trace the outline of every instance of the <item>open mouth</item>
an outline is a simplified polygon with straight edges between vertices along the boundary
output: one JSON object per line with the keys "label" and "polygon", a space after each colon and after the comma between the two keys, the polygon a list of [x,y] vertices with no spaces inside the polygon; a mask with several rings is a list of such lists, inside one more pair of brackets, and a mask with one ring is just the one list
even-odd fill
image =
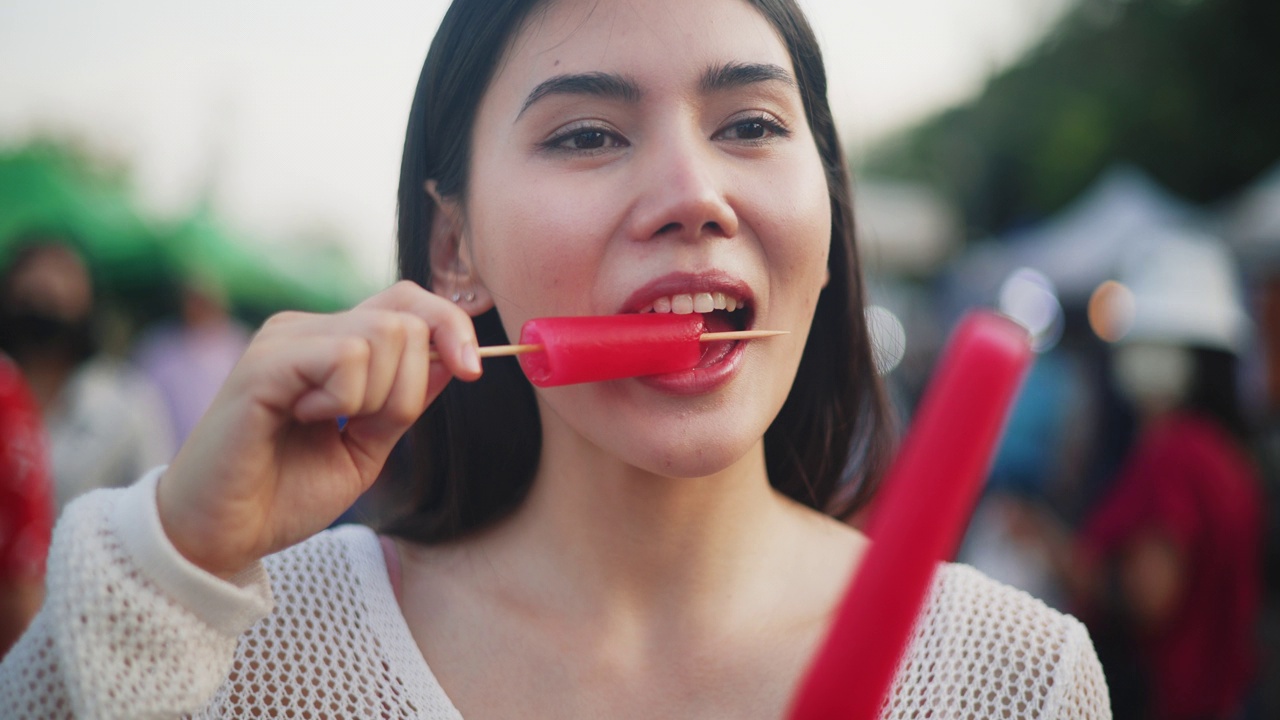
{"label": "open mouth", "polygon": [[[682,314],[699,313],[704,317],[705,332],[712,333],[751,329],[753,312],[746,299],[725,292],[700,292],[679,294],[655,298],[653,302],[640,309],[640,314],[645,312]],[[703,342],[702,354],[695,369],[704,369],[718,363],[730,354],[739,341]]]}

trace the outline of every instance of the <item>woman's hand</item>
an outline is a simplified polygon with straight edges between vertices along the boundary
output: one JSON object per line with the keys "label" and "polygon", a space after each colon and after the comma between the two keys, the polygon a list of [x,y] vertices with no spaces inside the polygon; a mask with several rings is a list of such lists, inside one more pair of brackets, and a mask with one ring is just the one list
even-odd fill
{"label": "woman's hand", "polygon": [[[472,321],[460,308],[410,282],[400,282],[347,312],[334,315],[284,313],[268,319],[159,483],[158,502],[160,520],[170,540],[185,557],[209,572],[227,578],[267,555],[297,543],[326,528],[375,480],[394,445],[453,376],[474,381],[481,373]],[[442,358],[438,363],[428,359],[432,342]],[[335,421],[344,415],[350,419],[341,433]]]}

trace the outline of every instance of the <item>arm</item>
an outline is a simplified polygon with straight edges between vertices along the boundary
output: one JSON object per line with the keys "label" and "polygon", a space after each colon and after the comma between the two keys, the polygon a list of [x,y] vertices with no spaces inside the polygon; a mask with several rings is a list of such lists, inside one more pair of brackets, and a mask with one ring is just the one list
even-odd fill
{"label": "arm", "polygon": [[1059,676],[1052,687],[1052,694],[1046,706],[1044,717],[1056,720],[1111,720],[1112,714],[1106,680],[1092,643],[1085,629],[1079,622],[1071,620],[1063,650]]}
{"label": "arm", "polygon": [[[396,441],[453,375],[474,380],[480,373],[473,327],[464,311],[410,283],[400,283],[348,312],[331,315],[287,313],[267,322],[167,471],[153,473],[128,490],[95,492],[68,507],[56,531],[48,568],[48,599],[30,630],[0,667],[0,707],[15,707],[27,717],[170,717],[201,708],[220,685],[234,659],[237,636],[269,611],[271,597],[260,559],[320,532],[373,482]],[[431,340],[444,360],[436,364],[428,360]],[[339,415],[351,418],[343,433],[334,424]]]}
{"label": "arm", "polygon": [[1126,609],[1143,632],[1159,632],[1171,621],[1184,592],[1186,571],[1185,564],[1175,542],[1164,532],[1153,527],[1141,531],[1122,549],[1119,566],[1119,582]]}
{"label": "arm", "polygon": [[222,682],[233,661],[238,636],[271,609],[270,590],[260,564],[227,583],[188,564],[170,545],[160,529],[154,503],[157,470],[127,490],[96,491],[72,503],[59,524],[49,559],[47,600],[32,625],[0,665],[0,707],[16,708],[16,718],[168,718],[200,710]]}

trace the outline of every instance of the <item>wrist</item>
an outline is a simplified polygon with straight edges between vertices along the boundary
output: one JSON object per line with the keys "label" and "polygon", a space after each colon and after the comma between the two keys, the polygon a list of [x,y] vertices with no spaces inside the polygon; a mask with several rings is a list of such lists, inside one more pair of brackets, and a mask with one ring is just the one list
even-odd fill
{"label": "wrist", "polygon": [[208,518],[190,508],[198,507],[199,503],[191,501],[175,483],[171,477],[172,469],[167,469],[157,478],[154,496],[155,511],[160,531],[173,550],[185,560],[201,570],[228,582],[253,564],[257,559],[249,556],[238,562],[232,553],[227,552],[226,543],[214,533],[207,530]]}

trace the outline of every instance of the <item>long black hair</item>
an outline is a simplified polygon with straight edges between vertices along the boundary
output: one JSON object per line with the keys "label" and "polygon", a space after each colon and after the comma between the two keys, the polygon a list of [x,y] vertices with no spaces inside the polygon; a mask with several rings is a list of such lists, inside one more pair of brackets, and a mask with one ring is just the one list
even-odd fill
{"label": "long black hair", "polygon": [[[764,437],[767,472],[774,488],[799,502],[839,517],[849,516],[867,501],[887,460],[892,442],[883,390],[874,366],[864,315],[864,290],[857,258],[849,174],[826,96],[826,75],[815,36],[794,0],[746,0],[771,23],[789,50],[807,117],[826,175],[832,215],[828,283],[819,297],[813,324],[791,392]],[[400,486],[403,514],[384,528],[386,532],[423,542],[442,542],[482,528],[513,511],[529,492],[541,449],[541,429],[534,391],[513,359],[488,361],[483,378],[475,383],[452,382],[406,435],[410,473],[391,482]],[[433,179],[440,195],[466,198],[472,129],[480,103],[513,37],[546,0],[455,0],[441,23],[422,69],[409,119],[399,186],[398,248],[400,276],[431,289],[430,236],[436,205],[423,189]],[[492,309],[473,319],[481,346],[509,342],[496,311]]]}

